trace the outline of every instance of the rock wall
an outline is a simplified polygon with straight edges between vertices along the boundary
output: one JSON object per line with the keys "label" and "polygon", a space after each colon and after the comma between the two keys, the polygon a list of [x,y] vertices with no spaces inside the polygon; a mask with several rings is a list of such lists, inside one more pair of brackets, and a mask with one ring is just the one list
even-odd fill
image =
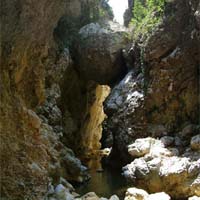
{"label": "rock wall", "polygon": [[[3,29],[1,31],[1,121],[1,165],[1,195],[6,196],[11,199],[19,199],[27,196],[27,198],[38,199],[43,194],[46,189],[47,179],[47,164],[50,158],[48,154],[47,148],[44,144],[40,134],[40,130],[41,122],[37,115],[31,109],[44,101],[44,71],[45,69],[43,61],[48,55],[48,50],[53,44],[53,39],[52,32],[60,16],[64,13],[65,1],[59,2],[40,1],[37,5],[33,2],[21,1],[3,1],[1,4],[1,21]],[[35,162],[38,168],[33,166]],[[54,12],[55,8],[59,12]],[[41,23],[41,18],[43,19]]]}
{"label": "rock wall", "polygon": [[[163,19],[163,23],[156,27],[151,36],[144,41],[137,40],[130,50],[128,55],[134,62],[133,68],[129,74],[113,89],[105,104],[105,112],[108,116],[105,125],[106,134],[113,134],[113,150],[110,157],[112,161],[120,157],[120,161],[127,163],[130,157],[126,156],[127,150],[127,145],[133,142],[136,138],[147,137],[145,136],[161,137],[164,135],[174,135],[178,132],[181,132],[183,128],[189,124],[199,124],[199,71],[200,55],[199,46],[198,1],[183,1],[175,0],[166,4]],[[140,50],[138,54],[138,45]]]}
{"label": "rock wall", "polygon": [[106,98],[109,94],[110,92],[110,88],[107,86],[103,86],[99,85],[96,87],[95,94],[95,100],[91,107],[89,107],[89,113],[87,119],[86,117],[87,121],[84,124],[80,131],[82,137],[81,142],[81,146],[88,155],[95,154],[95,152],[96,152],[101,149],[101,145],[100,141],[102,136],[102,123],[106,117],[106,116],[103,109],[103,103]]}
{"label": "rock wall", "polygon": [[[0,127],[1,143],[0,147],[1,179],[1,198],[6,197],[9,199],[42,199],[47,189],[48,183],[53,181],[56,185],[61,176],[69,180],[82,182],[88,176],[84,173],[85,169],[71,150],[64,146],[61,140],[70,142],[70,136],[65,134],[67,129],[73,136],[74,125],[73,127],[74,120],[78,125],[82,119],[83,115],[86,115],[87,83],[81,79],[78,73],[74,68],[68,47],[71,47],[75,36],[81,26],[98,19],[99,8],[101,7],[98,2],[94,1],[77,0],[73,1],[66,0],[56,1],[43,0],[38,2],[24,0],[20,1],[2,1],[1,4],[1,44],[1,64],[0,83],[1,93],[0,108],[1,112],[0,117]],[[70,89],[74,89],[70,96],[65,96]],[[91,93],[95,90],[97,84],[94,84]],[[77,132],[81,128],[75,126]],[[76,114],[72,111],[77,109]],[[83,100],[83,104],[79,103]]]}
{"label": "rock wall", "polygon": [[128,27],[130,22],[131,22],[131,20],[133,16],[133,12],[134,0],[128,0],[128,7],[125,12],[124,15],[124,26]]}

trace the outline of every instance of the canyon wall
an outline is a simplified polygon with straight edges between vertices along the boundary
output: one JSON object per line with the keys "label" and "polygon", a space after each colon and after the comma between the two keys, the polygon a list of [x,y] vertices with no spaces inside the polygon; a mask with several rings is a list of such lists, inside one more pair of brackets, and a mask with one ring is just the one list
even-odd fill
{"label": "canyon wall", "polygon": [[[59,1],[43,0],[36,2],[29,0],[4,0],[1,4],[1,41],[0,106],[0,130],[1,196],[7,199],[43,199],[48,189],[50,184],[57,185],[64,179],[74,182],[83,182],[89,178],[86,168],[76,156],[80,157],[91,154],[102,146],[100,142],[103,122],[106,113],[107,117],[104,122],[102,143],[104,147],[113,147],[108,163],[115,167],[121,167],[134,159],[128,152],[128,146],[138,138],[150,136],[157,138],[172,136],[176,147],[182,156],[186,154],[196,163],[199,151],[188,149],[191,138],[199,133],[199,104],[200,22],[200,6],[198,0],[174,0],[167,3],[164,11],[163,22],[153,30],[152,34],[143,41],[142,37],[132,42],[132,33],[127,29],[109,20],[113,20],[113,15],[105,1],[85,0],[63,0]],[[134,1],[129,1],[129,13]],[[110,91],[110,95],[106,98]],[[193,165],[188,161],[189,165]]]}
{"label": "canyon wall", "polygon": [[[58,178],[62,176],[68,180],[76,181],[80,182],[87,178],[84,168],[71,150],[67,148],[64,144],[69,144],[77,153],[80,146],[81,135],[77,135],[82,126],[87,126],[81,124],[84,119],[90,112],[90,106],[94,103],[95,99],[92,95],[96,89],[97,84],[94,82],[90,88],[88,81],[83,80],[75,68],[69,50],[81,27],[86,24],[99,19],[100,11],[104,11],[104,18],[113,18],[99,2],[91,0],[92,1],[79,0],[71,1],[67,0],[55,1],[44,0],[36,2],[24,0],[20,1],[1,1],[1,59],[0,88],[1,92],[0,108],[1,112],[0,119],[0,127],[1,143],[0,147],[1,171],[1,198],[6,197],[9,199],[41,199],[44,195],[50,182],[58,182]],[[86,123],[90,123],[89,119]]]}
{"label": "canyon wall", "polygon": [[160,138],[165,135],[175,135],[180,132],[189,125],[199,125],[199,67],[200,63],[199,38],[199,14],[198,1],[184,1],[174,0],[166,4],[162,23],[155,27],[151,34],[144,37],[139,37],[134,43],[127,56],[128,60],[134,63],[130,72],[119,84],[115,86],[105,103],[105,111],[109,118],[105,122],[105,130],[104,138],[110,138],[110,133],[113,138],[113,150],[110,157],[112,161],[120,157],[121,164],[129,162],[131,158],[127,156],[127,145],[131,144],[137,138],[151,136]]}

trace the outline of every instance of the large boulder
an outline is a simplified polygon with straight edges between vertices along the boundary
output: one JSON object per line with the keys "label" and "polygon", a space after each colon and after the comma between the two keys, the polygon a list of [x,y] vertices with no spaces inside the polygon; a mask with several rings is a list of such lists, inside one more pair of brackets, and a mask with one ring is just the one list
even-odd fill
{"label": "large boulder", "polygon": [[[200,159],[192,162],[190,158],[182,157],[177,157],[176,152],[174,148],[170,148],[168,149],[164,147],[161,141],[154,139],[146,138],[136,140],[136,142],[129,146],[129,153],[134,157],[139,157],[129,164],[123,168],[123,173],[125,177],[138,186],[143,188],[151,192],[160,192],[164,191],[171,195],[174,198],[184,198],[190,196],[196,195],[200,195],[200,182],[199,178],[200,174]],[[144,148],[141,144],[145,144]]]}
{"label": "large boulder", "polygon": [[107,24],[102,26],[97,23],[92,23],[85,26],[81,28],[79,32],[80,40],[79,39],[76,46],[77,50],[77,54],[74,56],[77,64],[77,68],[81,75],[85,77],[85,79],[89,80],[93,80],[101,84],[109,84],[115,81],[125,73],[126,67],[122,55],[122,49],[126,47],[126,46],[129,41],[126,30],[118,24],[111,22]]}
{"label": "large boulder", "polygon": [[126,192],[125,199],[126,200],[143,200],[147,197],[148,197],[149,194],[145,191],[141,189],[135,188],[128,188]]}

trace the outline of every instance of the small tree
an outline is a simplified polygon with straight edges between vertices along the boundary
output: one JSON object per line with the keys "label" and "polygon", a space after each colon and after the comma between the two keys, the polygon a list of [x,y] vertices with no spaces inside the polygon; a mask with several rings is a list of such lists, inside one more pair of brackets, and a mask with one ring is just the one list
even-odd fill
{"label": "small tree", "polygon": [[140,35],[150,34],[155,26],[157,26],[160,22],[162,18],[163,12],[164,10],[165,0],[136,0],[134,1],[133,14],[133,18],[131,22],[132,26],[133,24],[135,28],[135,37],[137,37]]}

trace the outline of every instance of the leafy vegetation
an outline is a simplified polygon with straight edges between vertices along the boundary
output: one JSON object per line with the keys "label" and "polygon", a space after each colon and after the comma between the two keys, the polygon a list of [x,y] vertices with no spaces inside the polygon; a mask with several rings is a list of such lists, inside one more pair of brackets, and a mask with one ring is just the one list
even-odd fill
{"label": "leafy vegetation", "polygon": [[161,22],[164,10],[165,2],[165,0],[135,0],[134,3],[133,14],[133,18],[131,22],[131,24],[135,27],[134,32],[135,32],[134,37],[136,37],[136,39],[139,35],[143,35],[142,36],[151,34],[152,31],[154,27],[155,27]]}

